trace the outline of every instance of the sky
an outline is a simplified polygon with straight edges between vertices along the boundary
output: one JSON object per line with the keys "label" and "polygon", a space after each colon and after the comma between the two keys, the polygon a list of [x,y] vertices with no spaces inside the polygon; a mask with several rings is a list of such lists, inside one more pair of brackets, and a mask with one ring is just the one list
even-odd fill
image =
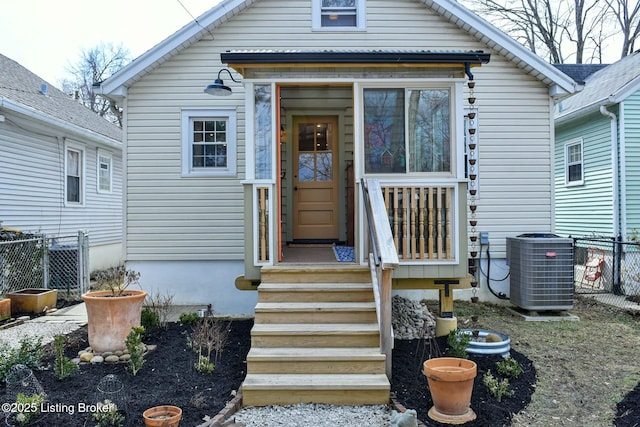
{"label": "sky", "polygon": [[131,52],[132,58],[136,58],[193,20],[192,16],[197,17],[217,4],[221,0],[108,0],[104,1],[88,0],[3,0],[0,10],[0,53],[17,62],[55,86],[68,74],[66,69],[79,60],[82,49],[90,49],[101,43],[121,44]]}

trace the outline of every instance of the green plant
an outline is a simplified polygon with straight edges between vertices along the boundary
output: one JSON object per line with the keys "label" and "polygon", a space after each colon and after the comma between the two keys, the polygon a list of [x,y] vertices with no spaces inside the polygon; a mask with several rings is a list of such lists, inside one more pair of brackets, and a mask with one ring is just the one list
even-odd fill
{"label": "green plant", "polygon": [[159,318],[157,314],[152,309],[148,307],[144,307],[141,313],[141,326],[145,328],[145,332],[151,331],[153,329],[158,326],[159,322]]}
{"label": "green plant", "polygon": [[145,347],[141,340],[144,333],[144,327],[140,326],[134,326],[131,330],[126,339],[125,342],[126,347],[129,352],[130,357],[127,362],[127,370],[134,376],[138,373],[145,361],[144,358]]}
{"label": "green plant", "polygon": [[94,427],[124,427],[125,417],[121,412],[119,412],[116,404],[107,399],[103,401],[98,402],[96,406],[96,411],[92,413],[92,417],[97,423]]}
{"label": "green plant", "polygon": [[33,370],[42,370],[41,362],[44,356],[44,351],[42,343],[42,337],[36,337],[26,336],[20,341],[19,346],[15,348],[4,341],[0,341],[0,381],[4,381],[6,375],[10,368],[18,364],[22,364]]}
{"label": "green plant", "polygon": [[459,329],[455,329],[450,331],[447,337],[447,343],[449,347],[448,354],[453,357],[464,358],[464,359],[468,358],[466,350],[472,338],[471,335],[464,332]]}
{"label": "green plant", "polygon": [[499,374],[513,378],[517,378],[521,374],[522,370],[521,366],[518,361],[510,357],[508,357],[501,361],[497,363],[497,369]]}
{"label": "green plant", "polygon": [[19,393],[16,398],[16,412],[13,414],[17,423],[21,426],[28,425],[33,418],[37,417],[40,413],[40,409],[45,399],[45,393],[40,393],[29,396],[24,395],[23,393]]}
{"label": "green plant", "polygon": [[128,287],[132,284],[140,285],[139,284],[140,273],[132,270],[127,270],[124,265],[118,265],[120,266],[110,268],[96,272],[93,277],[97,283],[100,290],[110,290],[113,296],[121,296]]}
{"label": "green plant", "polygon": [[79,369],[77,364],[72,361],[64,355],[64,342],[65,340],[63,335],[55,335],[54,338],[55,355],[54,364],[54,374],[58,380],[62,380],[74,374]]}
{"label": "green plant", "polygon": [[503,396],[510,397],[514,395],[514,391],[509,389],[509,382],[506,378],[499,380],[493,376],[490,370],[483,376],[483,383],[488,389],[493,396],[500,402],[501,402]]}
{"label": "green plant", "polygon": [[179,319],[180,323],[181,323],[186,326],[191,326],[196,324],[200,319],[200,318],[196,312],[185,312],[180,314]]}
{"label": "green plant", "polygon": [[195,364],[194,366],[196,370],[197,371],[201,373],[210,373],[214,371],[215,369],[215,365],[206,355],[200,354],[198,356],[198,360]]}

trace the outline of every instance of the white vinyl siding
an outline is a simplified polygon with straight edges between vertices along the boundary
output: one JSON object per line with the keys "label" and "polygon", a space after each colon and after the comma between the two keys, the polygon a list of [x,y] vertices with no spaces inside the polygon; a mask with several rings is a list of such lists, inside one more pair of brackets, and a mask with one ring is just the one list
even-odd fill
{"label": "white vinyl siding", "polygon": [[[0,124],[0,147],[2,167],[0,167],[0,208],[2,225],[26,231],[39,232],[56,235],[77,235],[78,230],[88,230],[91,246],[114,244],[122,242],[122,157],[119,151],[113,150],[113,177],[111,193],[97,193],[97,148],[86,141],[79,141],[67,136],[65,144],[63,137],[57,138],[53,136],[57,131],[48,126],[38,127],[36,121],[18,118],[5,111],[6,120]],[[65,145],[81,146],[87,142],[86,156],[84,207],[80,209],[76,206],[67,206],[65,202]]]}
{"label": "white vinyl siding", "polygon": [[624,125],[625,157],[625,174],[626,182],[624,188],[620,189],[626,199],[626,234],[624,229],[622,232],[628,236],[632,234],[634,230],[640,232],[640,91],[638,91],[625,100],[622,116]]}
{"label": "white vinyl siding", "polygon": [[[482,112],[477,128],[478,163],[483,165],[477,207],[478,230],[489,232],[493,257],[504,257],[505,238],[528,232],[549,232],[553,230],[552,188],[552,119],[548,88],[497,53],[437,15],[420,2],[367,0],[367,31],[341,32],[314,32],[309,1],[262,0],[213,30],[216,38],[206,37],[166,62],[129,88],[127,133],[129,173],[126,200],[128,205],[126,258],[132,260],[241,260],[244,256],[244,212],[241,180],[245,178],[245,106],[243,84],[228,82],[234,93],[230,97],[216,98],[202,92],[222,66],[217,53],[226,50],[260,49],[339,50],[408,50],[467,51],[480,49],[492,54],[490,64],[474,67],[476,104]],[[186,105],[192,108],[237,108],[238,122],[237,178],[180,180],[180,109]],[[349,82],[351,77],[349,68],[337,68],[331,77]],[[296,77],[296,67],[280,71]],[[383,77],[391,79],[394,73],[391,68]]]}

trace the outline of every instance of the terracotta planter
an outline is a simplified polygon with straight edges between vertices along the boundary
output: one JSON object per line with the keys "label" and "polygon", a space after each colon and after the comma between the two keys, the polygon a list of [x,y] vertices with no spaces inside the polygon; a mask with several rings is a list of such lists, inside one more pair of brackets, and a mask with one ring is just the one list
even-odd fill
{"label": "terracotta planter", "polygon": [[11,300],[8,298],[3,298],[1,299],[0,300],[0,321],[8,319],[11,317]]}
{"label": "terracotta planter", "polygon": [[182,411],[179,407],[168,405],[163,405],[150,408],[144,411],[143,416],[146,427],[178,427],[182,415]]}
{"label": "terracotta planter", "polygon": [[428,416],[438,422],[450,424],[463,424],[476,418],[475,412],[470,408],[470,404],[474,380],[477,374],[477,366],[475,362],[466,359],[446,357],[425,360],[423,367],[423,372],[427,379],[434,406],[428,412]]}
{"label": "terracotta planter", "polygon": [[57,289],[33,288],[28,288],[17,291],[8,293],[6,296],[12,300],[11,306],[14,313],[30,313],[39,314],[48,309],[55,308],[57,303]]}
{"label": "terracotta planter", "polygon": [[142,307],[147,293],[143,291],[133,290],[127,290],[120,296],[112,296],[111,291],[98,291],[86,293],[82,297],[85,303],[88,317],[88,336],[89,344],[94,352],[125,350],[125,340],[132,327],[140,325]]}

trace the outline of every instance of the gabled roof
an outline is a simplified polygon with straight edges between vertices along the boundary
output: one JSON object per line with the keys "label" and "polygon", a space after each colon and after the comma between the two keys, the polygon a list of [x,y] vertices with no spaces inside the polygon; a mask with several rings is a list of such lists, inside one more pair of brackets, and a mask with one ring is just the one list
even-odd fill
{"label": "gabled roof", "polygon": [[561,64],[553,64],[555,67],[572,78],[577,82],[583,84],[587,77],[609,65],[607,64],[570,64],[565,63]]}
{"label": "gabled roof", "polygon": [[[519,67],[549,86],[551,95],[561,97],[575,92],[581,88],[575,81],[472,12],[453,0],[420,0],[425,5],[513,62]],[[223,0],[223,1],[142,55],[99,85],[103,94],[116,99],[125,97],[127,88],[151,71],[177,54],[211,33],[214,29],[253,4],[258,0]]]}
{"label": "gabled roof", "polygon": [[601,107],[619,103],[640,89],[640,51],[637,51],[598,71],[586,78],[584,88],[581,92],[565,99],[557,106],[556,124],[596,111]]}
{"label": "gabled roof", "polygon": [[122,129],[92,111],[10,58],[0,54],[0,114],[4,110],[9,110],[35,118],[44,122],[48,125],[57,126],[85,137],[111,145],[121,146],[122,134]]}

